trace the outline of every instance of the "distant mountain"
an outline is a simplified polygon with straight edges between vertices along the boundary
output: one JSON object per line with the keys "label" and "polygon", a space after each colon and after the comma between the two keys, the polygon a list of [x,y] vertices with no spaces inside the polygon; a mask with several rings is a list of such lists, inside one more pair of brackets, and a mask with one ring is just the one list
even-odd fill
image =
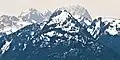
{"label": "distant mountain", "polygon": [[29,25],[21,29],[16,32],[9,35],[3,36],[5,37],[0,38],[0,48],[1,46],[0,53],[0,60],[39,60],[37,59],[42,60],[118,60],[120,59],[120,55],[118,54],[108,47],[95,40],[95,38],[87,31],[87,27],[83,26],[78,20],[73,17],[71,13],[64,9],[59,9],[61,10],[56,9],[50,17],[48,21],[47,20],[44,24],[40,24],[40,25],[36,23],[36,24]]}
{"label": "distant mountain", "polygon": [[0,37],[4,36],[2,35],[7,35],[13,33],[26,26],[34,23],[39,23],[40,24],[45,21],[49,20],[49,18],[52,13],[51,11],[47,10],[43,13],[41,13],[37,10],[32,8],[30,9],[29,9],[21,13],[20,16],[14,16],[4,15],[0,16]]}
{"label": "distant mountain", "polygon": [[22,12],[19,17],[20,18],[25,21],[28,21],[32,23],[41,23],[45,20],[48,20],[52,13],[51,11],[47,10],[43,13],[38,11],[39,10],[31,8],[27,10]]}
{"label": "distant mountain", "polygon": [[1,37],[3,34],[7,34],[7,35],[17,31],[18,30],[23,27],[27,25],[32,24],[30,23],[26,21],[27,22],[23,21],[15,16],[2,15],[1,17],[0,15],[0,31],[1,35],[0,33]]}

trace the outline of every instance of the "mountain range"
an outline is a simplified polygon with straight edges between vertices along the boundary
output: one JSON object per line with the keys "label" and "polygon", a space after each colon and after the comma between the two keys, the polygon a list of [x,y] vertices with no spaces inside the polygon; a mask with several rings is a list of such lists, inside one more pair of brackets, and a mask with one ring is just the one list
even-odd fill
{"label": "mountain range", "polygon": [[74,5],[76,6],[62,7],[58,8],[53,11],[48,10],[43,13],[41,11],[41,14],[38,10],[31,8],[21,13],[20,16],[16,17],[17,16],[12,16],[4,15],[0,17],[0,31],[1,35],[0,40],[0,60],[119,60],[120,58],[120,47],[119,49],[120,41],[119,43],[120,35],[119,31],[120,29],[120,19],[115,18],[111,17],[99,17],[93,20],[87,10],[87,9],[78,5]]}

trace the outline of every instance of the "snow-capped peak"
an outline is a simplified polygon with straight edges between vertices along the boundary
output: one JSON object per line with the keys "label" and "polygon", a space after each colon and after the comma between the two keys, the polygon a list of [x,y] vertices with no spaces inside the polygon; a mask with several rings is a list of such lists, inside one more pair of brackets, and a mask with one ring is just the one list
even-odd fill
{"label": "snow-capped peak", "polygon": [[53,24],[60,23],[60,24],[64,22],[70,15],[71,18],[70,14],[71,13],[69,13],[65,10],[58,10],[56,11],[52,14],[52,15],[50,19],[51,20],[48,24],[48,25]]}
{"label": "snow-capped peak", "polygon": [[[80,31],[79,30],[78,24],[79,24],[77,20],[73,17],[72,16],[68,11],[63,9],[64,10],[57,10],[52,14],[48,23],[47,24],[48,26],[52,26],[52,27],[49,28],[51,29],[56,28],[60,28],[64,31],[72,33],[76,33]],[[55,26],[53,27],[52,25],[53,25]]]}

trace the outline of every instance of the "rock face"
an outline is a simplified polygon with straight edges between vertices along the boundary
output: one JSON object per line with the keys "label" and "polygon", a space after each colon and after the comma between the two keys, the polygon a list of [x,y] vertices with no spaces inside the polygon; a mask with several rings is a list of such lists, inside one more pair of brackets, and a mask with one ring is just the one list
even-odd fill
{"label": "rock face", "polygon": [[99,38],[100,35],[112,35],[112,36],[116,35],[120,35],[120,20],[115,18],[109,17],[99,17],[98,19],[94,19],[90,26],[89,26],[87,30],[89,31],[87,32],[91,32],[89,33],[95,37],[93,38]]}
{"label": "rock face", "polygon": [[93,37],[87,30],[88,27],[87,27],[81,23],[75,18],[74,17],[70,12],[64,9],[58,9],[53,12],[53,13],[50,17],[48,21],[43,24],[35,24],[29,25],[23,28],[12,34],[4,36],[5,37],[0,38],[0,48],[1,46],[0,53],[0,60],[119,60],[120,58],[119,54],[118,54],[108,47],[102,44]]}
{"label": "rock face", "polygon": [[111,17],[98,17],[97,19],[93,20],[92,24],[87,28],[87,31],[97,40],[108,47],[112,48],[113,50],[120,54],[120,50],[119,45],[120,47],[120,40],[119,42],[120,38],[120,19],[118,19]]}

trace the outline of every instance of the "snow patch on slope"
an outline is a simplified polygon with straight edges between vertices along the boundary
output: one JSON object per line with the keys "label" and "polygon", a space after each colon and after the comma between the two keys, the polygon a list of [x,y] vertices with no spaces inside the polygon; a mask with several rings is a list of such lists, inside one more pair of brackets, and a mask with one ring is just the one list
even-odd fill
{"label": "snow patch on slope", "polygon": [[2,53],[3,55],[10,47],[10,45],[12,41],[5,41],[5,43],[0,50]]}

